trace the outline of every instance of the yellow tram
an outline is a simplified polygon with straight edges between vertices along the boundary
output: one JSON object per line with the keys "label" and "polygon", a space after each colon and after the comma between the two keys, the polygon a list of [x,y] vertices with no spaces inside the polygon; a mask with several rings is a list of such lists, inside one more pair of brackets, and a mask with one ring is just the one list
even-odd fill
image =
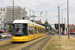
{"label": "yellow tram", "polygon": [[41,25],[35,23],[28,20],[14,20],[13,24],[11,25],[13,26],[12,33],[12,42],[20,42],[29,41],[37,38],[42,36],[46,35],[45,31],[45,27]]}

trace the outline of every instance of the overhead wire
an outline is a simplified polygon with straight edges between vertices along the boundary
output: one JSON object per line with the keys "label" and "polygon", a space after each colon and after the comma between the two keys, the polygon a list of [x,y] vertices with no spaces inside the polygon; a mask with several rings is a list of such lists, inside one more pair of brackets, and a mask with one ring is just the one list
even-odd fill
{"label": "overhead wire", "polygon": [[40,6],[38,1],[36,0],[36,1],[38,4],[41,10],[42,10],[41,6]]}
{"label": "overhead wire", "polygon": [[18,0],[21,4],[28,8],[30,7],[27,6],[19,0]]}
{"label": "overhead wire", "polygon": [[46,11],[46,10],[42,4],[40,0],[39,1],[44,10]]}
{"label": "overhead wire", "polygon": [[[47,16],[47,12],[43,5],[42,5],[40,0],[39,1],[41,6],[40,7],[42,6],[45,11],[46,12],[45,17]],[[38,4],[38,1],[36,0],[37,2]]]}

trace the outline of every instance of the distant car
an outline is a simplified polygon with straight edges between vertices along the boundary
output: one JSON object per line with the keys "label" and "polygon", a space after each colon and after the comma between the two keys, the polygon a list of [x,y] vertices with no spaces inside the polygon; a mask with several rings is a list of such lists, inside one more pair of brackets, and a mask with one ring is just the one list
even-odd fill
{"label": "distant car", "polygon": [[12,37],[10,36],[12,35],[8,34],[7,33],[8,37]]}
{"label": "distant car", "polygon": [[1,35],[0,33],[0,38],[4,38],[8,37],[8,35],[3,33]]}

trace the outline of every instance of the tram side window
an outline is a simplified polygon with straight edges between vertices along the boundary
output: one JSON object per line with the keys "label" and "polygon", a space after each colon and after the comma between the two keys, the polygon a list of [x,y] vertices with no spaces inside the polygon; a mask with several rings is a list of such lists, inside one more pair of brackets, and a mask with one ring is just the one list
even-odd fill
{"label": "tram side window", "polygon": [[40,32],[38,33],[41,33],[41,29],[40,27]]}
{"label": "tram side window", "polygon": [[42,33],[44,33],[44,30],[42,28]]}
{"label": "tram side window", "polygon": [[42,27],[41,29],[41,34],[42,32]]}
{"label": "tram side window", "polygon": [[42,28],[41,32],[42,30],[42,34],[44,30]]}
{"label": "tram side window", "polygon": [[39,32],[39,27],[38,29],[38,34]]}
{"label": "tram side window", "polygon": [[23,24],[23,31],[25,35],[28,35],[27,31],[28,29],[27,28],[27,24]]}
{"label": "tram side window", "polygon": [[38,28],[34,27],[35,31],[35,35],[37,33],[37,29]]}
{"label": "tram side window", "polygon": [[29,34],[33,34],[33,27],[31,26],[29,26]]}
{"label": "tram side window", "polygon": [[41,27],[39,32],[40,34],[41,31]]}

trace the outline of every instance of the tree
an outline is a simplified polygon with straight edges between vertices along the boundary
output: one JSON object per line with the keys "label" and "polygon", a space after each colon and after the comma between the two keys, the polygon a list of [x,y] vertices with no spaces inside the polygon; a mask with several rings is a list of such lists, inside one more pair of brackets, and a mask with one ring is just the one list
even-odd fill
{"label": "tree", "polygon": [[12,26],[11,24],[8,30],[8,32],[12,32]]}
{"label": "tree", "polygon": [[37,22],[37,24],[41,24],[43,23]]}
{"label": "tree", "polygon": [[[46,32],[53,30],[51,26],[50,24],[49,26],[47,19],[45,22]],[[47,27],[48,27],[48,28],[47,29]],[[49,31],[49,29],[50,29],[50,30]]]}

